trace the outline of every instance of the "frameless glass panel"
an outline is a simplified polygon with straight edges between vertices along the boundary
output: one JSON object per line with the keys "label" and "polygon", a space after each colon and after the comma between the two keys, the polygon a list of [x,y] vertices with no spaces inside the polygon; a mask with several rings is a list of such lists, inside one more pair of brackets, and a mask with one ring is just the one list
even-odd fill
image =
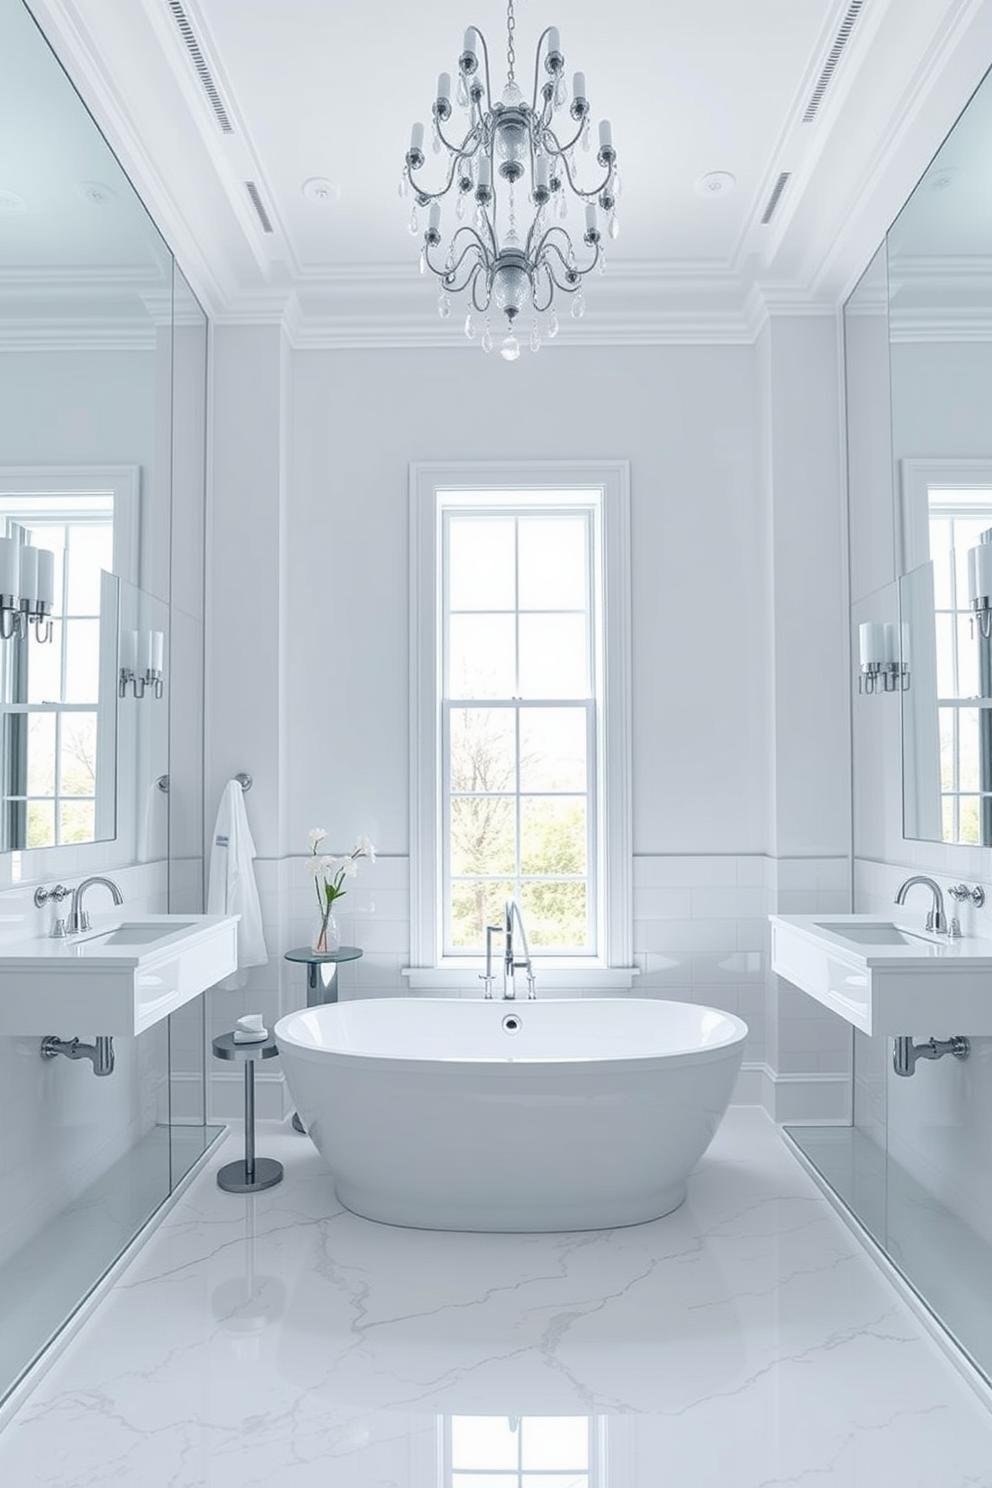
{"label": "frameless glass panel", "polygon": [[448,696],[456,698],[509,697],[515,693],[515,631],[513,615],[453,615],[449,623],[449,649]]}
{"label": "frameless glass panel", "polygon": [[962,791],[978,791],[981,787],[979,753],[979,709],[958,709],[958,720],[959,741],[958,748],[958,788]]}
{"label": "frameless glass panel", "polygon": [[569,1473],[538,1473],[524,1472],[521,1476],[520,1482],[521,1488],[588,1488],[588,1472],[580,1471]]}
{"label": "frameless glass panel", "polygon": [[503,924],[506,901],[514,895],[515,889],[513,882],[506,880],[477,880],[453,880],[451,886],[451,917],[450,934],[452,948],[482,950],[485,944],[485,927],[490,924]]}
{"label": "frameless glass panel", "polygon": [[453,610],[511,610],[515,604],[515,524],[512,518],[498,519],[451,517],[448,523],[447,575],[448,581],[448,605]]}
{"label": "frameless glass panel", "polygon": [[521,609],[571,610],[586,608],[588,600],[587,522],[581,518],[569,516],[558,518],[524,518],[519,525],[519,604]]}
{"label": "frameless glass panel", "polygon": [[516,845],[515,800],[489,796],[461,796],[451,799],[450,819],[451,874],[460,877],[470,874],[514,874],[516,870]]}
{"label": "frameless glass panel", "polygon": [[527,1417],[521,1419],[521,1464],[524,1469],[546,1471],[587,1470],[589,1461],[589,1421],[587,1417]]}
{"label": "frameless glass panel", "polygon": [[552,709],[524,708],[520,710],[520,784],[523,791],[567,791],[586,790],[587,716],[585,709],[556,708]]}
{"label": "frameless glass panel", "polygon": [[450,786],[453,791],[501,791],[514,790],[516,786],[516,710],[512,708],[451,709],[449,714]]}
{"label": "frameless glass panel", "polygon": [[573,614],[521,614],[520,619],[520,696],[537,698],[578,698],[589,694],[589,664],[586,616]]}
{"label": "frameless glass panel", "polygon": [[586,870],[586,798],[556,797],[522,797],[521,802],[521,868],[523,873],[548,875],[565,874],[584,874]]}
{"label": "frameless glass panel", "polygon": [[540,882],[526,881],[521,886],[521,907],[531,949],[552,946],[581,948],[588,942],[587,887],[584,881],[549,880]]}

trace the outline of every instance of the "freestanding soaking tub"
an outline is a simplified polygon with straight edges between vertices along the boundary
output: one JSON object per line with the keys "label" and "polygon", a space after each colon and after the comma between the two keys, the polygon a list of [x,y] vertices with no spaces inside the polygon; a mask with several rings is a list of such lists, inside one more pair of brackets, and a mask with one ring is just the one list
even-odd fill
{"label": "freestanding soaking tub", "polygon": [[333,1173],[338,1201],[358,1215],[398,1225],[447,1230],[548,1231],[614,1227],[655,1219],[678,1207],[685,1195],[687,1176],[712,1139],[730,1100],[748,1028],[738,1017],[716,1009],[677,1002],[627,998],[526,1001],[408,998],[329,1003],[282,1017],[275,1028],[289,1089],[309,1133]]}

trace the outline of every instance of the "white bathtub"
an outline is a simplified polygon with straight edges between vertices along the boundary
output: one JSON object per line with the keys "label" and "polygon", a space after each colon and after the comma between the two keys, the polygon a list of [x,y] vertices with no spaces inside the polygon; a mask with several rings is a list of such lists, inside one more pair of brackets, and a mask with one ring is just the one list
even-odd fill
{"label": "white bathtub", "polygon": [[409,997],[330,1004],[291,1013],[274,1028],[290,1092],[311,1137],[330,1167],[339,1201],[358,1215],[398,1225],[447,1230],[546,1231],[615,1227],[654,1219],[678,1207],[685,1195],[687,1176],[709,1144],[727,1107],[741,1061],[747,1026],[733,1014],[690,1004],[627,998],[507,1002]]}

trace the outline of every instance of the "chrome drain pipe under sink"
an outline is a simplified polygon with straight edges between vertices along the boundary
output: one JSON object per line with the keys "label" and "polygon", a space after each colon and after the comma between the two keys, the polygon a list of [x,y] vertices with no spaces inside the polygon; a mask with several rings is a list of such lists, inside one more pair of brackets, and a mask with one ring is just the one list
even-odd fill
{"label": "chrome drain pipe under sink", "polygon": [[91,1060],[94,1074],[101,1077],[110,1075],[114,1071],[115,1056],[112,1036],[97,1036],[93,1044],[83,1043],[77,1037],[64,1041],[53,1034],[42,1038],[40,1052],[43,1059],[50,1060],[62,1055],[70,1059],[76,1060],[85,1058]]}
{"label": "chrome drain pipe under sink", "polygon": [[937,1040],[932,1037],[924,1043],[914,1044],[912,1036],[899,1036],[894,1039],[893,1060],[893,1068],[896,1075],[906,1077],[913,1076],[918,1059],[935,1060],[949,1054],[960,1060],[967,1059],[970,1053],[970,1039],[965,1036],[955,1036],[946,1040]]}

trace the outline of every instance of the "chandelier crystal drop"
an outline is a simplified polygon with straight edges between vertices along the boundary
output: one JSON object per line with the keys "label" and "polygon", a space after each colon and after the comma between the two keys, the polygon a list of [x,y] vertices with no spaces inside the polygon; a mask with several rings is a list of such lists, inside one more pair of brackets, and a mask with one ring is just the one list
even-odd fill
{"label": "chandelier crystal drop", "polygon": [[[515,330],[523,315],[533,326],[528,340],[533,350],[557,333],[556,293],[572,296],[571,311],[577,319],[584,311],[583,282],[602,260],[601,225],[615,238],[618,182],[610,121],[603,119],[598,128],[600,180],[587,190],[576,180],[575,151],[589,136],[590,114],[584,74],[575,72],[569,101],[564,76],[565,63],[557,27],[547,27],[537,43],[532,96],[528,103],[515,80],[515,0],[507,0],[507,81],[498,99],[492,91],[488,45],[477,26],[466,29],[453,99],[450,74],[440,73],[432,114],[432,140],[447,157],[445,174],[435,190],[420,176],[426,164],[423,123],[414,123],[400,190],[413,189],[412,233],[420,233],[419,211],[427,210],[420,272],[428,268],[439,278],[442,306],[450,295],[467,295],[466,335],[475,340],[474,311],[486,322],[480,345],[491,351],[490,314],[506,318],[500,346],[504,358],[516,361],[521,345]],[[565,225],[569,195],[581,205],[582,247],[578,252]],[[442,244],[442,205],[453,202],[456,224],[445,248]],[[458,126],[454,118],[457,108],[467,115]]]}

